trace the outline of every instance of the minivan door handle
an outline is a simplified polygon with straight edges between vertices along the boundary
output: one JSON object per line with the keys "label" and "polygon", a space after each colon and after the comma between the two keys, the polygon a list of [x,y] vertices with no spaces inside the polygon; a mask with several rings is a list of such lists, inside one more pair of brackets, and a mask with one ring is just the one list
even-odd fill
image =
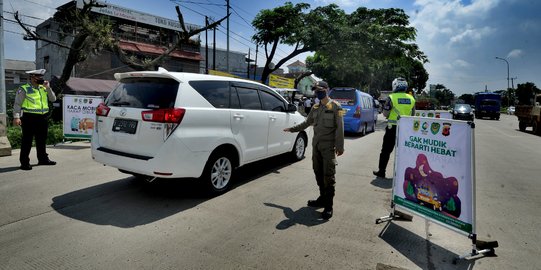
{"label": "minivan door handle", "polygon": [[233,118],[234,117],[236,119],[244,119],[244,115],[238,114],[234,114]]}
{"label": "minivan door handle", "polygon": [[269,119],[273,121],[275,121],[277,118],[276,117],[271,115],[270,117],[269,115]]}

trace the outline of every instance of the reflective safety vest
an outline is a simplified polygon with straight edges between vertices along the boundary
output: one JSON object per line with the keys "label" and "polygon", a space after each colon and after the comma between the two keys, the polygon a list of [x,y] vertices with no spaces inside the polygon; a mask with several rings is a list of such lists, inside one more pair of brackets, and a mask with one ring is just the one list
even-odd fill
{"label": "reflective safety vest", "polygon": [[392,107],[388,119],[388,125],[396,125],[399,118],[403,115],[410,116],[413,109],[415,105],[415,99],[410,95],[406,93],[402,92],[397,92],[399,93],[394,93],[389,95],[392,103]]}
{"label": "reflective safety vest", "polygon": [[49,112],[48,102],[47,89],[43,85],[39,85],[37,89],[32,87],[29,83],[21,86],[26,93],[26,97],[23,102],[21,106],[22,111],[25,113],[41,114],[45,114]]}

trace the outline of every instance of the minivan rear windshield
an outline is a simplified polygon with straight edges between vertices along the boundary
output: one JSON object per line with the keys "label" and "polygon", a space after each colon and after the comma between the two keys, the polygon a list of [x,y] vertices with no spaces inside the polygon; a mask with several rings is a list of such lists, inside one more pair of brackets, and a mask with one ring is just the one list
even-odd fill
{"label": "minivan rear windshield", "polygon": [[117,87],[110,94],[105,102],[107,106],[115,106],[136,108],[151,109],[170,108],[174,107],[175,102],[179,86],[179,82],[168,78],[139,78],[130,78],[122,79]]}
{"label": "minivan rear windshield", "polygon": [[[352,105],[357,102],[356,101],[355,89],[341,90],[334,90],[334,89],[329,93],[330,98],[334,99],[338,101],[343,105],[350,104],[348,105]],[[340,102],[343,101],[345,102]]]}
{"label": "minivan rear windshield", "polygon": [[332,90],[330,94],[330,97],[334,99],[354,99],[355,97],[355,90],[353,89],[349,90]]}

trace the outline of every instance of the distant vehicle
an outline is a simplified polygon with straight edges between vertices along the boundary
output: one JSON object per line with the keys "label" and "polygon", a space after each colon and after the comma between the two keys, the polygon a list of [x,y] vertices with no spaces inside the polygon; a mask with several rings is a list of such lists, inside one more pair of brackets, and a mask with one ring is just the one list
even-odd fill
{"label": "distant vehicle", "polygon": [[92,139],[92,157],[95,161],[118,169],[122,172],[150,181],[156,178],[199,178],[209,189],[213,193],[225,192],[231,185],[237,167],[273,156],[288,153],[296,160],[303,159],[308,140],[305,132],[293,133],[283,132],[283,129],[300,123],[305,120],[294,105],[289,103],[274,90],[262,84],[251,81],[228,77],[178,72],[171,72],[159,67],[159,71],[148,71],[121,73],[114,74],[119,84],[96,109],[96,124]]}
{"label": "distant vehicle", "polygon": [[475,102],[475,118],[489,117],[490,119],[494,119],[499,120],[500,116],[501,104],[501,95],[497,93],[487,92],[481,92],[475,94],[474,98]]}
{"label": "distant vehicle", "polygon": [[517,105],[515,114],[518,118],[519,122],[519,130],[524,132],[526,128],[531,126],[534,134],[541,135],[541,93],[535,96],[534,104]]}
{"label": "distant vehicle", "polygon": [[329,93],[330,98],[340,103],[346,112],[344,116],[344,131],[348,132],[357,133],[364,135],[369,132],[375,131],[377,108],[374,107],[374,101],[372,96],[357,89],[349,87],[332,88]]}
{"label": "distant vehicle", "polygon": [[455,104],[452,111],[451,111],[453,120],[454,119],[472,121],[474,120],[474,113],[470,105],[466,104]]}
{"label": "distant vehicle", "polygon": [[515,107],[513,106],[509,106],[507,110],[507,114],[510,115],[516,114],[515,113]]}
{"label": "distant vehicle", "polygon": [[417,99],[415,103],[415,109],[418,110],[435,110],[435,106],[430,100],[426,99]]}

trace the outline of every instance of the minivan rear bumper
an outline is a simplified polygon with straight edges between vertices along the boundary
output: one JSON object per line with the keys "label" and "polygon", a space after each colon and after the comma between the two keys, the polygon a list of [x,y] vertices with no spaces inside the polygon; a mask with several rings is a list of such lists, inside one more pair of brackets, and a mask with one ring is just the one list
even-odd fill
{"label": "minivan rear bumper", "polygon": [[172,143],[167,140],[154,157],[142,156],[107,148],[103,148],[95,143],[92,146],[92,158],[97,162],[109,166],[131,172],[139,174],[163,178],[195,178],[200,177],[211,152],[195,152],[191,151],[181,143]]}

